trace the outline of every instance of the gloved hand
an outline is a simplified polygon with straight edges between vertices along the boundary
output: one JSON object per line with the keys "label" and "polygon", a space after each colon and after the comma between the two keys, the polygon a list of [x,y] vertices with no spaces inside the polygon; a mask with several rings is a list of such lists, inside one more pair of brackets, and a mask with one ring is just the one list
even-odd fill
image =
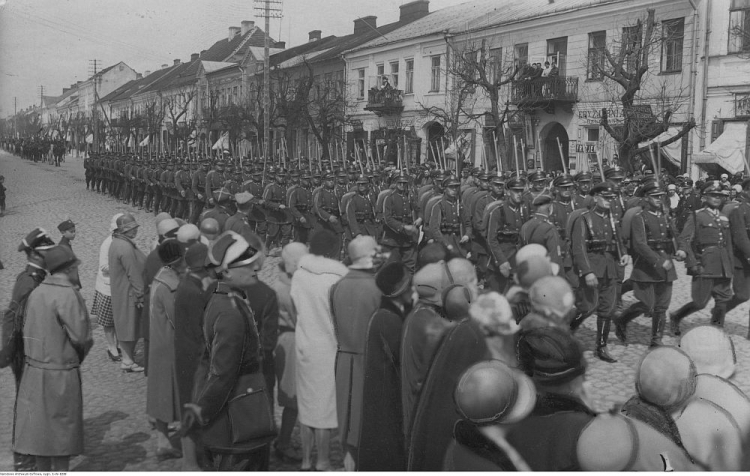
{"label": "gloved hand", "polygon": [[194,426],[203,424],[201,414],[201,408],[195,404],[189,403],[184,405],[184,410],[182,416],[180,429],[178,433],[180,438],[186,437]]}

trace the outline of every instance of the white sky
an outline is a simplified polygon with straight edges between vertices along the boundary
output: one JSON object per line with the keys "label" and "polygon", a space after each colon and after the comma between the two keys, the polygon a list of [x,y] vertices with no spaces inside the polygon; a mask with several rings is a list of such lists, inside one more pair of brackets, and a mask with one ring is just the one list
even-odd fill
{"label": "white sky", "polygon": [[[122,60],[138,72],[157,69],[163,64],[172,64],[174,59],[189,60],[191,54],[209,48],[215,41],[226,37],[228,26],[239,26],[242,20],[252,20],[263,29],[264,20],[254,16],[253,0],[0,0],[0,118],[14,113],[14,97],[17,97],[18,110],[39,102],[40,86],[44,86],[46,96],[62,95],[62,88],[89,77],[89,60],[97,59],[105,68]],[[324,37],[331,34],[341,36],[352,33],[354,18],[375,14],[379,25],[397,21],[400,5],[411,0],[283,0],[284,19],[271,21],[271,37],[286,42],[288,48],[308,41],[308,31],[319,29]],[[468,0],[430,0],[430,11],[461,3]]]}

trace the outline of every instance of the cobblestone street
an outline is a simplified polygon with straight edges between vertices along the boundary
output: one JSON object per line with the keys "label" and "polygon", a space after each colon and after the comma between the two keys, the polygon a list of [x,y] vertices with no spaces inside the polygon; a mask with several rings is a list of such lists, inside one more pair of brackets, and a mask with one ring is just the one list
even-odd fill
{"label": "cobblestone street", "polygon": [[[77,235],[72,245],[81,262],[80,273],[84,295],[90,309],[93,297],[99,247],[106,235],[111,217],[122,210],[132,213],[141,225],[136,241],[144,252],[156,236],[152,215],[124,205],[106,195],[86,190],[83,174],[83,159],[70,157],[59,168],[46,164],[37,164],[0,152],[0,174],[4,175],[7,191],[7,213],[0,220],[0,258],[6,268],[0,272],[0,307],[4,310],[7,306],[15,277],[25,267],[25,256],[15,251],[19,242],[35,226],[43,227],[59,242],[56,225],[68,217],[76,223]],[[102,328],[93,323],[95,344],[82,368],[84,392],[85,453],[71,461],[71,471],[174,471],[179,469],[179,460],[158,461],[155,455],[157,433],[150,428],[145,411],[146,379],[143,374],[126,374],[107,358]],[[585,345],[598,410],[603,411],[615,403],[622,402],[634,393],[634,368],[647,347],[651,328],[650,319],[641,317],[628,326],[629,347],[616,341],[613,328],[610,338],[610,352],[619,362],[609,365],[593,358],[595,318],[589,319],[577,334]],[[748,303],[728,314],[726,328],[737,348],[738,368],[734,381],[744,392],[750,392],[750,342],[746,338],[748,331]],[[14,386],[10,369],[3,369],[0,376],[0,471],[12,471],[11,445],[13,414]],[[678,264],[679,279],[673,292],[672,309],[690,300],[690,285],[682,265]],[[709,322],[710,306],[682,322],[683,333],[691,327]],[[260,277],[270,285],[274,279],[277,259],[268,259]],[[340,447],[337,437],[333,444],[333,460],[335,467],[342,468]],[[272,457],[271,470],[297,470],[299,465],[282,465]],[[675,339],[667,333],[665,344],[675,343]],[[625,302],[632,302],[632,295],[625,295]],[[281,422],[277,407],[277,423]],[[139,345],[138,360],[142,350]]]}

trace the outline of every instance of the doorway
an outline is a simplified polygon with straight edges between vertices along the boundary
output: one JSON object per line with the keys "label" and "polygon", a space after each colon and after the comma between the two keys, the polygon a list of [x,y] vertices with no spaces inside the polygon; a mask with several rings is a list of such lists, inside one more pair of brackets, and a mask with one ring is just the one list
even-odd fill
{"label": "doorway", "polygon": [[[547,125],[542,132],[542,147],[544,171],[548,171],[564,170],[562,164],[564,160],[565,166],[569,171],[568,143],[569,139],[566,129],[560,124],[556,122]],[[563,156],[561,161],[560,151],[561,147]]]}

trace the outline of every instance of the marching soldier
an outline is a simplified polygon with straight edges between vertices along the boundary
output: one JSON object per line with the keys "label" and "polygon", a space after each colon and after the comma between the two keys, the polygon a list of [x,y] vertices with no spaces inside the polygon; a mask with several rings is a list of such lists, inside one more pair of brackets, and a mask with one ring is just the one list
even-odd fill
{"label": "marching soldier", "polygon": [[230,216],[226,206],[229,202],[231,195],[227,189],[222,187],[222,188],[215,190],[212,199],[214,205],[211,209],[204,211],[200,218],[200,222],[202,222],[208,218],[212,218],[216,220],[219,226],[218,234],[224,233],[226,223]]}
{"label": "marching soldier", "polygon": [[360,175],[356,180],[357,190],[346,205],[346,211],[347,221],[349,225],[352,239],[360,235],[369,235],[377,238],[377,226],[375,222],[375,218],[374,207],[369,194],[369,179],[364,175]]}
{"label": "marching soldier", "polygon": [[692,278],[691,296],[693,301],[686,304],[676,311],[670,314],[671,329],[675,335],[681,335],[679,323],[686,316],[705,307],[712,296],[715,300],[711,321],[712,325],[723,326],[728,303],[733,295],[731,284],[734,266],[732,254],[732,244],[729,220],[719,212],[723,197],[720,181],[710,181],[704,185],[702,192],[705,206],[688,217],[684,228],[678,239],[679,249],[675,255],[685,259],[685,265]]}
{"label": "marching soldier", "polygon": [[307,171],[302,175],[301,184],[294,187],[289,195],[289,209],[294,218],[294,240],[303,243],[308,243],[313,230],[316,226],[315,216],[311,213],[313,206],[313,195],[309,188],[310,175]]}
{"label": "marching soldier", "polygon": [[458,200],[460,181],[457,177],[451,175],[443,181],[444,194],[431,210],[427,231],[428,239],[443,244],[455,254],[463,258],[467,257],[467,252],[462,246],[469,242],[469,237],[472,233],[471,223],[464,213]]}
{"label": "marching soldier", "polygon": [[175,174],[174,183],[178,196],[177,200],[178,204],[176,211],[175,216],[186,220],[189,219],[189,204],[194,198],[192,188],[192,181],[189,170],[190,165],[186,158],[182,163],[182,169]]}
{"label": "marching soldier", "polygon": [[734,269],[732,283],[734,296],[727,305],[727,312],[750,299],[750,178],[746,178],[741,182],[742,190],[740,197],[740,203],[730,211],[729,217],[732,239],[734,247]]}
{"label": "marching soldier", "polygon": [[573,189],[574,189],[573,177],[567,174],[564,174],[557,177],[553,180],[553,186],[556,198],[553,202],[550,220],[557,230],[560,238],[560,253],[564,275],[573,289],[577,289],[579,285],[578,278],[573,268],[573,263],[570,251],[570,243],[566,228],[570,214],[574,211],[575,205],[572,200]]}
{"label": "marching soldier", "polygon": [[599,359],[608,362],[617,362],[607,351],[607,343],[613,314],[615,310],[617,282],[617,264],[626,265],[630,257],[622,251],[622,244],[615,222],[615,218],[610,212],[611,201],[616,197],[614,185],[610,182],[597,183],[589,192],[594,198],[595,208],[583,212],[575,220],[571,228],[571,248],[574,266],[581,280],[582,288],[578,307],[579,313],[571,323],[571,329],[575,330],[593,313],[597,313],[597,323],[596,354]]}
{"label": "marching soldier", "polygon": [[224,162],[217,160],[214,167],[214,170],[209,171],[207,174],[205,188],[205,196],[207,197],[209,205],[213,205],[213,192],[223,186],[226,181],[224,174]]}
{"label": "marching soldier", "polygon": [[473,232],[472,243],[472,256],[476,255],[477,276],[480,282],[487,279],[491,257],[491,253],[487,239],[487,223],[485,213],[489,206],[499,206],[504,194],[505,179],[500,175],[494,175],[490,178],[489,185],[489,192],[478,197],[475,202],[472,210],[468,210],[472,220],[472,228]]}
{"label": "marching soldier", "polygon": [[562,267],[561,246],[561,240],[555,225],[551,222],[550,217],[553,208],[552,197],[546,194],[542,194],[534,198],[532,205],[535,211],[531,219],[524,223],[521,227],[519,234],[520,243],[519,248],[529,244],[539,244],[545,247],[551,261]]}
{"label": "marching soldier", "polygon": [[630,278],[633,284],[633,292],[638,301],[614,318],[616,337],[624,343],[627,342],[626,328],[629,322],[643,313],[650,313],[652,317],[651,347],[661,345],[662,337],[672,293],[672,283],[678,278],[670,255],[675,252],[673,244],[675,239],[668,215],[664,214],[662,203],[665,192],[654,180],[640,188],[638,194],[644,198],[644,210],[636,213],[630,225],[631,233],[630,246],[633,258],[633,268]]}
{"label": "marching soldier", "polygon": [[543,194],[548,194],[549,192],[547,188],[547,177],[544,171],[535,171],[529,175],[528,180],[531,185],[531,189],[524,193],[523,198],[523,202],[527,210],[533,210],[533,200]]}
{"label": "marching soldier", "polygon": [[191,200],[190,223],[197,224],[198,219],[207,201],[206,192],[206,188],[207,176],[210,170],[210,159],[206,158],[201,161],[201,168],[192,175],[191,186],[193,199]]}
{"label": "marching soldier", "polygon": [[248,215],[248,219],[253,230],[260,236],[261,240],[265,241],[266,235],[266,218],[262,209],[264,202],[262,198],[264,190],[262,184],[263,170],[257,170],[250,173],[250,179],[243,182],[242,191],[250,193],[253,197],[253,207]]}
{"label": "marching soldier", "polygon": [[408,267],[413,273],[416,266],[416,259],[418,232],[418,227],[421,223],[421,219],[415,220],[414,205],[407,192],[409,177],[402,172],[396,177],[396,187],[390,194],[385,197],[383,204],[383,217],[385,225],[381,244],[383,248],[391,253],[389,261],[399,261]]}
{"label": "marching soldier", "polygon": [[577,192],[573,198],[574,208],[577,209],[589,208],[593,203],[591,196],[589,194],[592,184],[592,175],[588,172],[582,172],[575,175],[575,180],[577,188]]}
{"label": "marching soldier", "polygon": [[282,248],[291,241],[292,228],[291,221],[291,214],[287,213],[286,208],[286,195],[285,184],[286,180],[283,169],[276,172],[275,182],[266,186],[263,197],[265,203],[268,228],[266,240],[266,246],[269,250],[274,242],[278,242]]}
{"label": "marching soldier", "polygon": [[314,197],[314,203],[313,210],[319,219],[318,223],[323,228],[332,231],[336,236],[338,240],[338,245],[336,249],[341,249],[342,242],[343,228],[340,219],[340,210],[338,200],[335,194],[334,174],[330,172],[324,176],[324,185]]}
{"label": "marching soldier", "polygon": [[518,250],[519,236],[521,227],[529,217],[529,212],[522,200],[522,195],[526,185],[525,179],[520,178],[513,178],[506,183],[507,199],[502,205],[490,210],[487,219],[487,232],[486,237],[491,253],[491,272],[487,281],[488,288],[503,294],[508,287],[515,264],[515,254]]}

